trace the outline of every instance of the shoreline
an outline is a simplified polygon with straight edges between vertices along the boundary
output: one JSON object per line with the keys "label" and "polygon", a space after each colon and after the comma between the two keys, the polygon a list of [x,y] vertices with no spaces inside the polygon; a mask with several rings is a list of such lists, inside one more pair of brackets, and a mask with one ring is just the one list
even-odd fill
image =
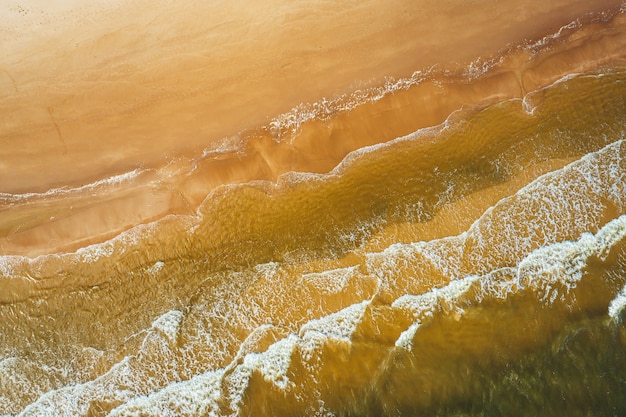
{"label": "shoreline", "polygon": [[[378,99],[364,102],[348,110],[331,109],[328,118],[313,118],[300,124],[300,131],[288,140],[277,140],[275,125],[266,122],[259,128],[244,129],[244,148],[235,149],[232,153],[198,158],[199,150],[171,159],[164,166],[144,164],[145,175],[142,180],[134,180],[75,194],[76,206],[67,207],[67,197],[50,196],[27,198],[21,203],[3,202],[0,214],[0,254],[32,256],[73,251],[91,244],[103,242],[133,227],[163,218],[171,214],[193,215],[209,193],[221,185],[261,180],[276,181],[281,175],[291,171],[321,173],[329,172],[350,152],[363,147],[384,142],[442,122],[451,114],[461,108],[486,106],[498,101],[524,97],[526,93],[540,89],[569,74],[596,70],[606,66],[626,64],[626,18],[622,12],[607,23],[587,23],[560,37],[548,38],[547,44],[536,51],[521,48],[501,57],[500,62],[486,72],[468,82],[466,71],[435,75],[403,88],[389,92]],[[366,123],[375,116],[375,125]],[[121,173],[113,169],[111,177]],[[62,186],[72,186],[70,180]],[[30,229],[15,229],[24,225]]]}

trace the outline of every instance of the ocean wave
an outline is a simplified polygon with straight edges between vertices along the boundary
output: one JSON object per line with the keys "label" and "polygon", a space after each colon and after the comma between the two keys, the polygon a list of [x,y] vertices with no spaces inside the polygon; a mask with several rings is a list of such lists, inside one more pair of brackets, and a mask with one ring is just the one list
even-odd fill
{"label": "ocean wave", "polygon": [[[363,322],[365,314],[376,314],[372,311],[368,311],[371,301],[363,301],[322,319],[310,322],[301,327],[298,335],[293,334],[272,344],[266,351],[259,353],[248,353],[243,358],[235,360],[228,368],[211,371],[194,377],[187,381],[176,382],[148,396],[138,398],[114,410],[111,415],[126,416],[149,414],[168,415],[179,412],[183,415],[225,415],[241,413],[246,392],[250,387],[252,375],[256,373],[286,395],[295,390],[289,377],[292,358],[296,356],[313,375],[319,371],[319,356],[331,339],[340,340],[349,345],[353,343],[352,335]],[[403,295],[393,302],[391,307],[411,315],[413,322],[395,341],[395,347],[411,350],[422,322],[441,315],[454,315],[455,320],[461,320],[466,310],[477,306],[489,299],[505,299],[509,296],[528,291],[535,294],[542,303],[568,302],[565,297],[583,277],[586,261],[593,256],[600,256],[626,237],[626,215],[607,223],[596,235],[585,234],[577,242],[561,242],[538,249],[522,260],[517,267],[493,272],[483,276],[469,276],[458,280],[454,280],[444,287],[437,288],[420,295]],[[220,402],[228,398],[228,412],[220,407]]]}
{"label": "ocean wave", "polygon": [[[148,330],[138,336],[142,339],[137,352],[125,358],[96,379],[50,391],[23,410],[24,416],[47,412],[83,416],[99,402],[117,405],[112,415],[208,413],[219,415],[245,412],[250,390],[260,385],[284,398],[302,395],[312,408],[326,400],[324,387],[312,388],[332,363],[342,369],[341,380],[359,386],[365,382],[350,379],[349,367],[362,360],[367,381],[376,380],[400,350],[413,352],[427,329],[443,318],[462,323],[474,310],[486,305],[498,306],[510,299],[525,296],[535,300],[534,309],[572,311],[577,287],[587,280],[589,259],[603,263],[626,236],[626,214],[603,223],[594,215],[590,223],[571,216],[554,223],[554,231],[528,245],[524,243],[528,232],[521,222],[514,222],[516,209],[535,217],[537,231],[561,209],[554,204],[568,204],[568,211],[577,211],[585,218],[585,212],[596,208],[584,204],[588,195],[596,195],[619,206],[625,197],[622,162],[626,140],[612,144],[561,169],[543,176],[490,209],[466,232],[458,236],[431,241],[392,245],[383,252],[367,254],[362,265],[303,274],[293,288],[301,288],[302,281],[324,286],[324,280],[337,280],[329,285],[329,293],[351,292],[351,283],[359,275],[374,277],[378,283],[374,293],[361,293],[361,300],[322,315],[284,329],[266,322],[272,317],[273,304],[291,292],[286,263],[259,264],[240,285],[244,288],[256,288],[245,297],[233,292],[237,304],[223,304],[225,321],[240,321],[250,332],[226,366],[212,368],[180,380],[189,359],[180,351],[184,340],[193,345],[213,340],[209,348],[219,354],[219,333],[213,333],[212,339],[190,340],[184,325],[192,311],[171,310],[156,318]],[[420,279],[420,256],[427,256],[431,265],[440,265],[440,282]],[[491,230],[497,235],[477,246],[467,245],[476,231]],[[376,366],[360,355],[362,344],[377,346]],[[504,246],[503,240],[514,254],[492,259],[486,254]],[[518,228],[494,226],[493,220],[505,217]],[[619,294],[608,308],[614,317],[621,307]],[[237,282],[236,274],[229,274],[224,283]],[[206,306],[194,312],[214,316]],[[569,194],[553,193],[552,183]],[[293,304],[294,313],[281,309],[283,315],[295,314],[299,306]],[[468,257],[474,261],[468,266],[462,263]],[[541,201],[541,206],[532,205],[528,201]],[[447,271],[442,268],[443,260],[447,260]],[[471,251],[481,254],[477,259]],[[306,296],[298,304],[305,304]]]}

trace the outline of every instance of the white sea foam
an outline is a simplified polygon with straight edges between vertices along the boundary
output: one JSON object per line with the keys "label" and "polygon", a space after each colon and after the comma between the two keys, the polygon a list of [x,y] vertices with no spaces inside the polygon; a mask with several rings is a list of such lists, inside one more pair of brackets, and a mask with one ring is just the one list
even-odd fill
{"label": "white sea foam", "polygon": [[[535,247],[557,242],[560,236],[578,230],[582,233],[598,224],[606,208],[601,202],[603,200],[623,210],[626,204],[626,172],[620,167],[623,159],[621,152],[626,143],[620,140],[596,152],[589,154],[559,170],[543,175],[513,195],[502,200],[489,210],[471,226],[465,237],[473,242],[474,250],[472,256],[476,264],[485,266],[478,272],[485,273],[497,266],[487,261],[490,257],[489,249],[498,243],[498,258],[513,259],[520,254],[527,254]],[[531,214],[536,218],[532,221],[526,221]],[[492,234],[494,230],[498,231],[497,235]]]}
{"label": "white sea foam", "polygon": [[526,94],[522,99],[522,107],[525,113],[530,116],[533,116],[538,106],[533,104],[532,102],[532,98],[530,94]]}
{"label": "white sea foam", "polygon": [[[564,295],[561,291],[561,287],[568,289],[575,287],[582,277],[584,267],[589,256],[594,253],[596,241],[591,233],[584,233],[578,242],[563,242],[540,248],[533,252],[518,265],[517,282],[523,286],[534,286],[541,291],[541,301],[553,303],[558,295]],[[557,288],[553,287],[557,283],[562,284]]]}
{"label": "white sea foam", "polygon": [[186,381],[172,383],[163,389],[150,395],[136,398],[115,408],[108,416],[113,417],[157,416],[164,417],[190,417],[203,416],[218,417],[219,413],[218,401],[222,395],[221,384],[224,374],[224,370],[204,373]]}
{"label": "white sea foam", "polygon": [[24,261],[23,257],[9,256],[0,256],[0,276],[7,277],[13,276],[15,272],[16,266],[17,266]]}
{"label": "white sea foam", "polygon": [[111,240],[104,243],[90,245],[79,249],[75,252],[80,262],[85,263],[94,263],[105,257],[110,257],[114,252],[115,248],[114,241]]}
{"label": "white sea foam", "polygon": [[366,260],[367,269],[373,276],[377,278],[381,289],[392,288],[395,275],[409,269],[416,271],[434,270],[439,272],[444,276],[460,279],[461,275],[459,264],[462,253],[465,234],[459,236],[447,237],[427,242],[422,241],[407,244],[399,243],[391,245],[379,253],[368,253]]}
{"label": "white sea foam", "polygon": [[54,197],[62,197],[66,198],[72,195],[96,190],[105,187],[115,187],[132,181],[136,179],[141,175],[149,171],[138,168],[137,169],[77,187],[64,187],[56,188],[40,193],[26,193],[18,194],[4,193],[0,192],[0,202],[11,203],[17,203],[26,200]]}
{"label": "white sea foam", "polygon": [[264,352],[249,352],[238,355],[228,367],[221,369],[204,373],[185,381],[175,382],[149,395],[138,397],[116,408],[109,416],[126,416],[154,415],[165,416],[195,416],[206,415],[213,416],[224,415],[217,400],[228,403],[231,410],[237,410],[243,400],[244,393],[249,384],[252,374],[256,372],[260,373],[265,381],[282,390],[288,389],[291,384],[287,376],[293,353],[298,339],[294,334],[274,343]]}
{"label": "white sea foam", "polygon": [[151,415],[168,416],[197,416],[204,415],[213,416],[224,415],[218,401],[226,402],[235,413],[239,409],[252,374],[256,372],[262,375],[263,379],[277,388],[283,390],[289,389],[291,383],[287,375],[293,353],[298,341],[298,336],[291,335],[274,343],[264,352],[248,352],[241,358],[236,358],[227,368],[207,372],[194,377],[186,381],[175,382],[149,395],[137,397],[113,410],[109,415],[113,417],[124,417]]}
{"label": "white sea foam", "polygon": [[505,55],[497,54],[501,56],[498,58],[493,58],[489,59],[479,58],[469,63],[466,67],[463,73],[464,77],[471,81],[479,78],[485,74],[492,69],[500,65],[504,61]]}
{"label": "white sea foam", "polygon": [[[28,285],[24,293],[11,292],[7,298],[0,290],[0,300],[15,301],[27,298],[33,294],[29,290],[37,290],[39,281],[48,286],[52,286],[56,282],[54,278],[58,275],[59,268],[55,265],[52,270],[54,275],[51,276],[48,267],[51,264],[69,265],[65,268],[72,268],[79,264],[91,264],[105,261],[117,254],[119,255],[134,250],[141,241],[155,232],[158,227],[158,221],[150,223],[138,225],[121,233],[109,240],[80,248],[73,252],[54,254],[40,255],[33,258],[20,255],[6,255],[0,256],[0,289],[2,289],[3,280],[24,280],[36,285]],[[153,274],[158,273],[165,264],[159,261],[150,267],[146,268],[146,272]],[[106,275],[102,275],[97,279],[106,279]],[[84,283],[88,285],[96,285],[95,282]],[[83,275],[76,278],[84,278]]]}
{"label": "white sea foam", "polygon": [[329,337],[337,339],[350,340],[352,334],[361,320],[370,301],[367,300],[360,303],[352,305],[338,312],[326,316],[319,319],[309,321],[300,328],[300,337],[304,339],[314,334],[320,334],[327,338]]}
{"label": "white sea foam", "polygon": [[341,340],[348,343],[351,335],[364,313],[367,302],[348,307],[340,312],[328,316],[323,319],[311,321],[301,327],[300,335],[291,334],[270,345],[265,351],[260,352],[252,351],[244,346],[250,346],[255,349],[257,339],[262,338],[266,330],[271,332],[273,325],[263,325],[250,335],[242,345],[239,353],[227,367],[196,376],[187,381],[176,382],[150,395],[139,397],[117,408],[111,415],[116,416],[155,415],[223,415],[216,401],[229,405],[229,409],[235,411],[239,409],[252,375],[257,372],[268,383],[281,390],[289,390],[294,385],[287,376],[295,350],[302,351],[319,345],[310,342],[314,339],[322,343],[330,339]]}
{"label": "white sea foam", "polygon": [[[370,301],[366,300],[340,311],[302,325],[298,335],[292,334],[272,344],[263,352],[242,351],[228,367],[201,374],[186,381],[172,383],[146,396],[139,396],[137,391],[115,391],[115,397],[127,402],[114,410],[112,416],[169,415],[223,415],[217,403],[226,401],[234,412],[239,410],[253,373],[259,373],[266,382],[281,390],[289,390],[293,387],[288,375],[294,353],[299,352],[305,366],[314,370],[316,365],[309,363],[324,344],[333,341],[350,344],[352,335],[367,311]],[[466,309],[490,297],[506,298],[510,294],[525,291],[536,292],[546,304],[558,302],[564,298],[543,295],[554,293],[563,294],[575,287],[582,277],[582,272],[590,256],[605,257],[612,246],[626,238],[626,214],[606,224],[597,234],[584,233],[578,241],[559,242],[535,250],[519,262],[518,266],[501,269],[482,276],[471,275],[418,295],[405,294],[392,303],[392,308],[400,309],[413,317],[414,321],[396,340],[395,347],[410,350],[423,320],[438,314],[446,314],[459,319]],[[52,410],[59,404],[78,414],[84,412],[75,402],[72,406],[66,402],[72,398],[86,400],[84,391],[88,391],[91,398],[103,389],[112,389],[101,384],[80,390],[75,387],[62,389],[41,400],[33,411]],[[177,324],[183,315],[173,310],[154,321],[153,328],[174,335]],[[115,388],[131,383],[133,369],[128,358],[125,363],[117,365],[119,374]],[[609,314],[615,318],[626,302],[625,288],[609,307]],[[120,385],[120,379],[131,379]],[[554,287],[546,292],[547,285]]]}
{"label": "white sea foam", "polygon": [[151,266],[146,269],[147,272],[152,275],[156,275],[162,270],[165,265],[164,262],[160,261],[157,261]]}
{"label": "white sea foam", "polygon": [[183,313],[178,310],[172,310],[156,319],[152,324],[152,329],[153,329],[161,333],[170,343],[175,344],[177,340],[180,326],[183,318]]}
{"label": "white sea foam", "polygon": [[[105,372],[94,379],[79,383],[69,384],[57,389],[52,388],[24,409],[18,416],[75,416],[88,415],[95,400],[115,404],[128,402],[138,397],[157,390],[167,381],[178,378],[175,366],[171,361],[171,346],[176,343],[183,314],[177,310],[172,310],[155,319],[150,329],[141,331],[129,338],[143,335],[143,340],[138,351],[134,354],[125,357]],[[102,352],[87,347],[86,353],[93,363],[102,356]],[[152,362],[157,358],[162,362]]]}
{"label": "white sea foam", "polygon": [[266,278],[270,278],[276,275],[280,268],[280,264],[276,262],[268,262],[270,263],[259,264],[254,266],[255,273]]}
{"label": "white sea foam", "polygon": [[623,215],[606,223],[595,235],[586,232],[576,241],[565,241],[537,249],[520,262],[515,279],[515,284],[521,288],[531,288],[536,291],[544,303],[553,303],[558,299],[564,302],[564,296],[576,286],[583,277],[585,268],[590,257],[594,256],[604,261],[612,247],[626,238],[626,215]]}
{"label": "white sea foam", "polygon": [[424,318],[432,316],[441,310],[450,312],[454,310],[458,313],[462,313],[462,309],[455,302],[462,294],[466,293],[471,286],[480,278],[476,276],[469,276],[462,279],[452,281],[447,285],[441,288],[435,288],[423,294],[417,295],[406,294],[398,298],[392,303],[392,307],[400,309],[407,312],[411,312],[415,320],[421,321]]}
{"label": "white sea foam", "polygon": [[[439,313],[453,314],[456,318],[460,317],[468,306],[480,303],[485,299],[497,298],[503,299],[514,293],[526,290],[536,292],[540,300],[546,305],[566,301],[565,296],[578,285],[583,276],[588,259],[593,256],[603,259],[614,245],[626,238],[626,214],[607,223],[597,234],[584,233],[579,240],[560,242],[535,250],[522,260],[517,267],[502,268],[482,276],[471,275],[461,279],[452,281],[444,287],[435,289],[419,295],[403,295],[392,303],[392,307],[411,313],[415,321],[396,341],[396,346],[409,349],[422,321]],[[615,319],[626,305],[626,286],[622,291],[609,305],[609,315]],[[461,300],[474,287],[471,298]]]}
{"label": "white sea foam", "polygon": [[328,175],[324,174],[305,172],[288,171],[278,176],[276,181],[278,185],[283,186],[287,185],[289,186],[298,184],[303,183],[311,184],[312,183],[321,182],[328,178]]}
{"label": "white sea foam", "polygon": [[421,323],[417,322],[412,324],[409,328],[402,332],[396,341],[395,344],[396,347],[411,351],[413,347],[413,340],[418,329]]}
{"label": "white sea foam", "polygon": [[343,268],[321,272],[305,274],[302,277],[303,281],[307,282],[319,290],[326,293],[338,293],[347,287],[350,279],[356,273],[358,266]]}
{"label": "white sea foam", "polygon": [[433,69],[423,71],[416,71],[409,77],[396,79],[388,77],[383,86],[356,90],[349,94],[345,94],[332,98],[325,97],[315,103],[302,103],[287,112],[276,117],[267,126],[273,137],[277,142],[290,141],[299,131],[302,125],[311,120],[327,120],[336,113],[351,110],[361,105],[379,100],[388,94],[407,89],[426,80]]}
{"label": "white sea foam", "polygon": [[622,312],[626,306],[626,284],[622,289],[617,295],[610,303],[608,309],[608,315],[614,320],[618,320]]}
{"label": "white sea foam", "polygon": [[531,44],[523,46],[523,50],[524,49],[535,52],[535,53],[541,50],[546,48],[546,46],[551,44],[555,41],[558,40],[565,34],[582,27],[582,22],[578,19],[577,19],[561,27],[554,33],[545,36],[539,40]]}
{"label": "white sea foam", "polygon": [[[615,242],[623,237],[620,220],[608,224],[594,236],[588,232],[600,222],[606,208],[600,201],[606,201],[623,211],[626,206],[626,173],[622,167],[624,140],[620,140],[559,170],[543,175],[513,195],[503,199],[489,209],[465,232],[457,236],[409,244],[393,244],[382,252],[367,254],[366,263],[368,272],[379,280],[381,290],[393,289],[397,278],[402,275],[418,275],[423,280],[429,277],[423,271],[435,270],[451,280],[463,279],[469,272],[480,275],[511,276],[510,265],[520,265],[514,274],[519,277],[515,282],[485,283],[500,294],[505,295],[539,275],[552,278],[540,280],[545,301],[564,294],[553,288],[556,281],[565,288],[581,279],[581,267],[592,253],[597,256],[603,256]],[[576,242],[558,242],[565,236],[579,234]],[[531,215],[535,216],[531,222],[526,219]],[[468,261],[473,265],[469,270]]]}
{"label": "white sea foam", "polygon": [[[533,103],[533,98],[539,94],[545,91],[551,90],[560,85],[577,78],[581,79],[591,77],[596,77],[605,75],[603,74],[597,74],[570,73],[563,76],[549,84],[536,90],[531,91],[525,94],[521,100],[522,107],[526,114],[533,116],[537,110],[538,106]],[[519,99],[515,97],[514,101],[518,101]]]}
{"label": "white sea foam", "polygon": [[[508,217],[497,212],[506,204],[527,210],[527,202],[539,198],[540,206],[551,208],[544,214],[554,216],[554,204],[565,204],[564,210],[575,212],[588,211],[587,200],[597,207],[598,195],[623,210],[626,197],[625,182],[622,158],[624,141],[619,141],[560,170],[543,176],[485,213],[467,232],[459,236],[435,241],[392,245],[382,254],[370,254],[367,259],[369,271],[381,280],[393,280],[393,271],[415,262],[417,256],[450,275],[451,283],[419,295],[405,294],[392,303],[392,308],[402,309],[415,319],[396,341],[397,348],[410,349],[424,319],[441,313],[461,317],[466,309],[486,298],[504,298],[521,291],[533,291],[545,305],[566,301],[565,297],[583,277],[583,270],[590,256],[607,257],[611,247],[626,237],[626,217],[622,216],[608,223],[595,234],[583,232],[576,241],[556,241],[556,234],[545,241],[545,246],[520,252],[522,256],[515,265],[497,268],[480,275],[460,276],[462,269],[453,265],[461,257],[465,242],[470,235],[479,242],[488,239],[486,224],[494,217]],[[191,408],[197,399],[203,413],[218,412],[214,400],[219,396],[229,398],[234,408],[240,403],[253,373],[259,372],[265,381],[279,389],[290,390],[288,372],[294,352],[298,351],[305,362],[312,359],[323,345],[330,342],[350,344],[353,333],[367,312],[370,301],[366,300],[340,311],[302,325],[298,335],[291,335],[274,343],[265,352],[247,352],[226,370],[212,371],[185,382],[173,383],[162,389],[148,380],[138,383],[136,378],[142,378],[132,358],[128,358],[105,375],[93,381],[49,392],[25,410],[23,415],[77,415],[86,414],[90,401],[105,394],[117,401],[128,402],[128,408],[119,407],[115,415],[132,415],[133,406],[140,411],[140,404],[177,407],[174,398],[183,399]],[[166,341],[173,343],[177,340],[182,316],[181,311],[171,311],[154,321],[151,334],[161,334]],[[302,277],[333,290],[341,290],[347,283],[352,267]],[[100,246],[76,252],[82,262],[93,262],[112,254],[113,246]],[[279,263],[257,265],[255,273],[270,280],[280,280]],[[579,223],[576,216],[543,225],[544,218],[539,219],[541,228],[559,230],[563,225]],[[609,315],[616,318],[624,306],[624,289],[609,306]],[[505,227],[497,229],[512,236],[508,241],[517,245],[523,235]],[[12,269],[11,262],[5,261],[2,268],[9,274]],[[226,377],[228,390],[220,392],[216,381],[223,385]],[[385,268],[372,261],[376,256],[386,264]],[[332,282],[324,282],[331,277],[340,279]],[[163,268],[157,262],[151,268]],[[598,224],[594,217],[589,224]],[[154,394],[142,396],[154,389]],[[580,221],[583,228],[587,221]]]}
{"label": "white sea foam", "polygon": [[273,384],[282,389],[287,389],[290,383],[287,374],[291,361],[292,356],[298,340],[297,336],[291,335],[271,345],[267,351],[259,353],[250,353],[245,356],[243,364],[241,368],[247,371],[257,371],[262,373],[264,380]]}
{"label": "white sea foam", "polygon": [[[331,98],[324,97],[317,102],[311,103],[301,103],[289,111],[278,116],[271,121],[267,127],[277,142],[288,141],[292,140],[299,131],[302,125],[311,120],[327,120],[338,112],[349,111],[364,104],[377,101],[389,94],[408,89],[434,77],[438,72],[436,65],[427,69],[414,72],[410,77],[396,79],[389,77],[382,86],[355,90],[350,94],[345,94]],[[506,56],[503,50],[499,57],[489,59],[479,58],[467,64],[462,74],[466,78],[471,81],[479,78],[502,63]],[[560,38],[565,34],[578,29],[582,26],[581,21],[577,19],[559,28],[557,32],[550,34],[531,44],[520,45],[516,48],[536,53]],[[445,71],[443,75],[453,75]]]}
{"label": "white sea foam", "polygon": [[[95,380],[80,384],[67,386],[56,390],[52,390],[44,394],[35,402],[28,405],[18,416],[23,417],[48,416],[69,417],[87,415],[92,400],[99,398],[107,397],[126,402],[135,397],[140,386],[138,382],[139,375],[133,376],[131,363],[131,357],[127,357],[104,374]],[[124,384],[112,385],[112,379],[124,380]]]}
{"label": "white sea foam", "polygon": [[204,158],[233,152],[240,151],[244,142],[240,135],[235,135],[222,138],[222,139],[211,144],[211,146],[204,149],[202,154],[201,159]]}
{"label": "white sea foam", "polygon": [[401,296],[392,303],[392,307],[411,314],[414,321],[406,330],[402,332],[396,341],[394,346],[407,350],[411,350],[413,346],[413,341],[417,332],[424,320],[431,318],[443,311],[454,316],[457,320],[463,315],[464,311],[462,305],[457,301],[461,296],[466,293],[479,278],[475,276],[469,276],[464,279],[453,281],[446,286],[441,288],[436,288],[423,294],[417,295],[411,295],[409,294]]}
{"label": "white sea foam", "polygon": [[[473,275],[453,280],[443,288],[437,288],[420,295],[404,295],[393,302],[392,306],[411,313],[416,321],[396,340],[396,346],[409,349],[423,319],[442,312],[458,317],[462,316],[465,308],[486,298],[505,298],[520,291],[534,291],[546,305],[565,300],[564,296],[575,287],[583,276],[583,270],[590,256],[596,256],[603,259],[614,244],[624,239],[626,235],[626,216],[622,216],[608,223],[594,235],[588,232],[582,233],[577,241],[552,242],[531,251],[521,259],[516,267],[500,268],[481,276]],[[299,340],[291,339],[300,346],[303,360],[311,360],[314,351],[331,339],[349,343],[353,332],[361,321],[370,301],[363,301],[339,312],[307,323],[300,328]],[[599,163],[598,157],[613,154],[613,160],[609,165],[617,163],[616,171],[611,174],[613,180],[620,182],[619,160],[622,143],[616,143],[554,174],[544,176],[517,194],[524,196],[536,189],[544,193],[546,184],[552,181],[561,181],[560,177],[575,171],[583,173],[589,187],[593,190],[596,183],[601,182],[605,188],[611,186],[588,166]],[[396,244],[384,251],[383,260],[393,258],[394,262],[409,263],[413,261],[412,253],[419,251],[422,256],[427,252],[436,263],[442,262],[446,254],[430,249],[430,243],[419,242],[411,245]],[[446,238],[445,242],[460,244],[467,234],[454,238]],[[621,202],[623,191],[618,189],[613,201]],[[380,272],[370,265],[370,270],[374,273]],[[584,208],[576,206],[572,210]],[[382,272],[381,279],[386,276]]]}
{"label": "white sea foam", "polygon": [[346,171],[355,161],[372,154],[379,153],[381,149],[389,147],[402,142],[414,141],[427,136],[435,135],[445,128],[447,121],[456,114],[453,112],[445,121],[438,125],[419,129],[404,136],[398,137],[389,141],[362,147],[347,154],[344,158],[328,175],[339,175]]}

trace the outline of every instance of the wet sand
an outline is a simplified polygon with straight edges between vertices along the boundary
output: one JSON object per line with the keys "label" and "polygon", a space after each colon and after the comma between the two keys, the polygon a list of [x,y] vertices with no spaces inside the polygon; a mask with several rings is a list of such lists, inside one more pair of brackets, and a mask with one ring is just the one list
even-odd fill
{"label": "wet sand", "polygon": [[[31,255],[69,251],[108,239],[127,229],[172,214],[193,214],[207,195],[218,186],[260,179],[274,180],[287,171],[327,173],[351,151],[441,123],[455,110],[515,97],[550,84],[562,76],[622,61],[625,42],[623,17],[604,23],[621,5],[615,1],[570,1],[502,4],[442,2],[359,2],[354,4],[274,2],[270,5],[242,2],[187,4],[183,7],[137,1],[84,6],[68,4],[45,10],[35,4],[7,5],[2,14],[5,24],[1,47],[5,54],[2,83],[6,95],[0,106],[5,121],[0,127],[0,253]],[[578,23],[562,30],[558,39],[545,38],[577,18]],[[536,54],[532,48],[517,49],[536,43]]]}

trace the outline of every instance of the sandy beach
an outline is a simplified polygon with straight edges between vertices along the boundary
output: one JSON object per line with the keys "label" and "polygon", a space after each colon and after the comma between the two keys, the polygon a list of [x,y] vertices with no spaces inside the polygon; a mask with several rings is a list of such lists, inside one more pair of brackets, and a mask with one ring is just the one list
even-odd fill
{"label": "sandy beach", "polygon": [[[3,12],[4,88],[0,134],[1,250],[4,254],[36,255],[71,250],[110,238],[136,225],[178,213],[193,213],[211,190],[220,185],[275,178],[288,171],[328,173],[349,151],[404,135],[420,128],[442,123],[454,110],[514,97],[548,85],[564,75],[624,59],[624,19],[604,23],[621,5],[616,1],[570,1],[525,3],[511,2],[494,7],[480,2],[396,2],[382,7],[378,1],[343,4],[307,2],[277,2],[252,4],[196,2],[177,7],[166,4],[129,1],[80,6],[69,3],[49,8],[34,4],[8,5]],[[331,129],[304,122],[316,103],[328,103],[325,117],[336,121]],[[124,174],[149,170],[150,181],[119,181]],[[82,193],[80,187],[112,179],[116,187],[95,186]],[[408,88],[388,87],[388,93],[379,93],[383,82],[410,85]],[[531,57],[520,42],[537,45],[537,55]],[[55,189],[80,189],[71,194],[54,195]],[[578,18],[577,23],[563,29],[558,40],[549,37]],[[220,151],[218,156],[201,157],[212,150]],[[291,129],[292,137],[286,141],[284,129]],[[577,26],[576,39],[567,39]],[[476,72],[468,82],[467,71]],[[293,135],[294,119],[299,131]],[[553,46],[541,49],[542,42]]]}

